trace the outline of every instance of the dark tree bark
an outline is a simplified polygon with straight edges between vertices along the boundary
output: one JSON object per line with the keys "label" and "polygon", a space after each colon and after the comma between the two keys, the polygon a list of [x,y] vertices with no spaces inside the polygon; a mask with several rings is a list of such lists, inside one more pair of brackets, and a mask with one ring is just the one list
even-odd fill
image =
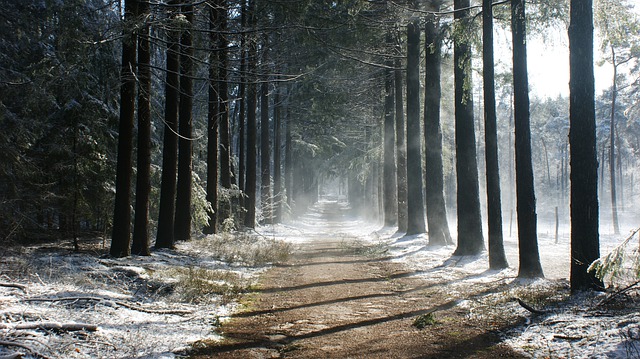
{"label": "dark tree bark", "polygon": [[486,167],[487,197],[489,263],[490,269],[500,269],[507,268],[508,264],[504,249],[503,238],[500,179],[499,170],[498,143],[495,94],[494,54],[493,37],[493,15],[492,0],[483,0],[483,76],[484,104]]}
{"label": "dark tree bark", "polygon": [[192,178],[192,119],[193,97],[193,61],[194,49],[192,43],[193,15],[193,5],[188,1],[184,1],[182,7],[182,11],[188,23],[187,28],[183,30],[181,37],[180,66],[181,64],[179,119],[178,164],[177,194],[176,199],[175,226],[174,230],[175,240],[189,240],[191,233],[191,200]]}
{"label": "dark tree bark", "polygon": [[[238,126],[238,187],[241,192],[244,192],[245,188],[246,144],[245,127],[246,121],[246,106],[247,84],[246,86],[247,78],[246,74],[247,70],[247,40],[246,42],[247,33],[241,34],[240,53],[240,82],[238,85],[239,89],[238,100],[239,111]],[[242,28],[245,29],[247,24],[247,16],[246,1],[242,1],[241,10],[241,20]],[[244,197],[241,197],[240,202],[242,207],[244,208]]]}
{"label": "dark tree bark", "polygon": [[571,220],[571,266],[570,281],[572,293],[591,289],[600,290],[604,285],[592,272],[587,271],[590,264],[599,257],[599,238],[598,227],[599,223],[597,187],[597,167],[595,105],[595,91],[593,63],[593,11],[592,0],[570,0],[570,11],[569,41],[570,49],[570,129],[569,138],[570,142]]}
{"label": "dark tree bark", "polygon": [[[255,228],[255,224],[256,215],[255,211],[256,199],[256,170],[257,165],[256,130],[257,90],[256,79],[252,76],[248,78],[247,91],[247,121],[246,125],[247,145],[246,159],[245,206],[245,226],[249,228]],[[254,38],[248,38],[248,74],[255,74],[257,70],[257,44]],[[250,0],[247,12],[249,27],[255,28],[256,24],[255,5],[255,0]]]}
{"label": "dark tree bark", "polygon": [[[395,140],[394,95],[394,82],[393,60],[389,58],[385,63],[387,67],[384,71],[384,89],[385,93],[384,100],[384,109],[385,113],[384,117],[383,180],[383,198],[384,226],[395,226],[398,220],[397,209],[398,204],[397,197],[397,182],[395,156]],[[392,46],[391,34],[387,34],[387,45]]]}
{"label": "dark tree bark", "polygon": [[395,64],[394,78],[395,92],[394,90],[395,98],[396,141],[397,185],[398,215],[398,232],[407,232],[407,219],[408,215],[407,204],[407,171],[406,148],[406,130],[404,114],[403,85],[402,63],[400,59],[396,59]]}
{"label": "dark tree bark", "polygon": [[[220,186],[227,191],[231,190],[233,178],[233,172],[231,162],[231,143],[229,123],[229,104],[228,73],[227,69],[228,65],[228,40],[226,36],[227,26],[227,10],[228,6],[226,0],[218,0],[217,6],[220,14],[217,22],[219,31],[218,41],[217,62],[219,67],[218,74],[217,90],[219,101],[219,113],[218,117],[219,129],[219,152]],[[216,208],[218,209],[217,218],[218,222],[221,223],[230,216],[231,208],[230,198],[226,197],[223,202],[218,201]]]}
{"label": "dark tree bark", "polygon": [[261,174],[261,206],[264,224],[273,224],[272,211],[271,174],[270,168],[271,164],[270,143],[270,133],[269,119],[270,115],[269,82],[265,79],[261,85],[261,107],[260,111],[261,116],[260,121],[261,148],[260,152],[261,158],[260,162]]}
{"label": "dark tree bark", "polygon": [[211,7],[209,13],[210,42],[209,63],[207,133],[207,148],[206,199],[211,205],[211,209],[208,213],[209,219],[209,223],[203,230],[203,234],[217,234],[218,216],[218,132],[221,119],[222,109],[222,100],[219,94],[218,83],[222,67],[219,62],[218,47],[220,42],[219,38],[221,34],[217,26],[220,22],[221,12],[217,4],[214,2]]}
{"label": "dark tree bark", "polygon": [[[479,196],[479,187],[473,107],[472,87],[471,83],[472,79],[471,53],[470,40],[462,35],[454,38],[454,75],[455,97],[455,131],[456,153],[457,188],[458,245],[454,255],[472,255],[479,254],[484,248],[484,244]],[[469,13],[469,0],[454,0],[454,8],[458,10],[454,15],[457,25],[468,29]],[[458,34],[466,31],[457,31]]]}
{"label": "dark tree bark", "polygon": [[426,232],[423,195],[422,190],[423,186],[422,173],[421,141],[420,120],[420,82],[419,78],[420,72],[420,28],[418,20],[414,20],[409,23],[407,27],[407,128],[407,204],[408,211],[407,226],[407,235],[417,234]]}
{"label": "dark tree bark", "polygon": [[444,195],[444,180],[442,156],[442,133],[440,124],[441,78],[441,39],[438,27],[438,22],[434,16],[430,15],[427,20],[425,32],[425,103],[424,118],[426,170],[425,182],[426,192],[427,221],[430,245],[444,245],[452,243],[449,230]]}
{"label": "dark tree bark", "polygon": [[120,94],[120,113],[116,178],[116,192],[114,210],[112,240],[110,250],[110,254],[115,257],[125,257],[131,255],[131,196],[133,133],[135,106],[135,90],[136,84],[135,80],[136,48],[136,36],[132,25],[137,13],[137,1],[131,0],[126,0],[124,7],[125,12],[124,17],[126,27],[123,34]]}
{"label": "dark tree bark", "polygon": [[[149,204],[151,189],[151,111],[150,104],[151,82],[150,59],[150,31],[149,24],[147,23],[141,28],[138,39],[138,79],[139,83],[138,100],[138,127],[137,160],[135,215],[132,245],[132,254],[150,256],[149,213]],[[149,2],[141,1],[138,6],[138,11],[141,16],[146,18],[150,10]]]}
{"label": "dark tree bark", "polygon": [[[178,128],[179,80],[180,59],[179,54],[179,31],[170,27],[167,32],[167,66],[165,92],[165,108],[162,169],[158,225],[155,248],[174,248],[174,243],[175,206],[176,192],[177,156],[178,138],[177,134]],[[175,5],[180,0],[173,0],[168,4]],[[173,11],[174,7],[169,10]]]}
{"label": "dark tree bark", "polygon": [[285,146],[285,165],[284,169],[285,183],[285,191],[287,198],[287,204],[290,209],[292,205],[293,189],[293,162],[292,139],[292,126],[291,119],[288,106],[287,108],[286,115]]}
{"label": "dark tree bark", "polygon": [[260,143],[261,147],[260,151],[261,187],[261,206],[264,224],[273,224],[271,181],[271,170],[270,172],[271,160],[270,127],[269,123],[270,117],[270,98],[269,93],[270,85],[268,72],[269,52],[269,38],[268,34],[264,34],[262,38],[262,64],[265,74],[262,79],[260,99],[261,104],[260,113],[260,133],[261,139]]}
{"label": "dark tree bark", "polygon": [[513,48],[514,113],[515,129],[516,186],[518,235],[519,239],[519,272],[518,276],[527,278],[544,277],[540,261],[537,237],[537,221],[531,148],[530,118],[529,113],[528,79],[526,57],[526,23],[525,0],[512,0],[511,5]]}
{"label": "dark tree bark", "polygon": [[274,114],[273,123],[274,143],[273,147],[274,185],[274,194],[275,204],[274,223],[281,223],[283,210],[282,175],[281,155],[282,143],[281,114],[282,106],[280,93],[280,89],[276,84],[276,88],[274,92]]}

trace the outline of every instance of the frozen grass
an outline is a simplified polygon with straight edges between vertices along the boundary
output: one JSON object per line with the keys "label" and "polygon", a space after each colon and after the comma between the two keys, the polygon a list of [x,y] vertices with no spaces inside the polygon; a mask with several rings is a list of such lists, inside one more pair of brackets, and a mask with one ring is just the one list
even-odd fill
{"label": "frozen grass", "polygon": [[27,286],[26,293],[16,288],[0,287],[0,324],[12,325],[38,322],[85,323],[98,325],[97,332],[54,332],[37,329],[30,330],[0,329],[1,339],[25,344],[28,348],[0,346],[0,355],[18,352],[25,354],[25,358],[35,358],[39,355],[55,358],[175,358],[195,343],[219,338],[215,330],[236,307],[238,296],[250,290],[258,275],[270,265],[287,259],[293,246],[278,239],[243,233],[237,235],[211,236],[202,239],[178,243],[177,250],[157,250],[147,257],[109,258],[97,242],[92,249],[81,253],[72,253],[57,246],[37,246],[4,251],[3,261],[0,265],[0,281],[21,283]]}

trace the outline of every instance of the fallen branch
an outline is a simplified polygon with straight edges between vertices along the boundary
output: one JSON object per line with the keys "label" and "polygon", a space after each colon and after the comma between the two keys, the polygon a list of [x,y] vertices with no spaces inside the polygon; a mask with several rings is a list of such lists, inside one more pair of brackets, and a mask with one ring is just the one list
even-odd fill
{"label": "fallen branch", "polygon": [[541,315],[541,314],[545,314],[548,312],[544,310],[539,310],[534,308],[530,305],[529,305],[520,299],[519,298],[515,298],[520,305],[525,309],[534,314]]}
{"label": "fallen branch", "polygon": [[9,354],[0,356],[0,359],[20,359],[24,357],[24,354],[20,353],[11,353],[13,354]]}
{"label": "fallen branch", "polygon": [[[15,347],[17,347],[28,350],[30,352],[35,356],[44,359],[50,359],[50,358],[44,355],[37,352],[32,348],[28,345],[16,342],[4,341],[0,341],[0,346]],[[21,355],[22,354],[16,353],[17,354]],[[18,358],[20,357],[19,355]]]}
{"label": "fallen branch", "polygon": [[580,336],[571,336],[558,334],[554,334],[554,339],[559,339],[575,341],[584,339],[586,337]]}
{"label": "fallen branch", "polygon": [[19,289],[24,292],[26,293],[27,291],[27,287],[24,285],[16,283],[14,283],[0,282],[0,287],[4,287],[15,288]]}
{"label": "fallen branch", "polygon": [[640,281],[636,281],[626,287],[614,292],[609,295],[604,299],[599,302],[598,302],[597,306],[600,306],[609,302],[619,295],[623,294],[637,286],[640,285]]}
{"label": "fallen branch", "polygon": [[71,301],[91,301],[112,303],[129,309],[146,313],[153,314],[183,315],[192,314],[192,311],[184,310],[166,310],[150,309],[139,306],[121,301],[116,301],[111,299],[98,297],[93,297],[89,296],[87,297],[71,297],[49,298],[27,298],[23,300],[26,302],[48,302]]}
{"label": "fallen branch", "polygon": [[46,322],[32,322],[28,323],[10,324],[0,323],[0,329],[21,330],[40,329],[44,330],[67,331],[67,332],[84,330],[89,331],[96,331],[98,326],[94,325],[85,323],[68,323]]}

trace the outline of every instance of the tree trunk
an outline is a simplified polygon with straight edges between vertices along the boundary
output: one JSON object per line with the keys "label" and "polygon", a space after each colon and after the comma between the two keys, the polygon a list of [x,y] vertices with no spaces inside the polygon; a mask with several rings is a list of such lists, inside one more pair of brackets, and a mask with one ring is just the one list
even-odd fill
{"label": "tree trunk", "polygon": [[527,278],[544,277],[540,261],[537,237],[537,221],[532,160],[531,155],[531,140],[529,110],[528,79],[526,57],[526,29],[525,0],[511,0],[511,5],[513,48],[514,113],[515,129],[516,185],[517,216],[519,243],[519,259],[520,263],[518,276]]}
{"label": "tree trunk", "polygon": [[218,200],[218,130],[219,130],[222,100],[219,94],[218,85],[221,68],[217,51],[221,35],[217,26],[220,22],[221,13],[216,3],[212,5],[209,10],[210,48],[209,56],[208,103],[207,126],[207,148],[206,197],[207,201],[211,204],[211,209],[208,213],[209,219],[209,223],[203,230],[204,234],[217,234],[218,216],[219,211]]}
{"label": "tree trunk", "polygon": [[[425,98],[424,121],[426,169],[425,183],[426,193],[427,221],[430,245],[444,245],[452,243],[449,230],[444,195],[444,181],[442,153],[442,132],[440,123],[441,79],[441,36],[438,21],[435,16],[429,15],[427,21],[425,31]],[[432,10],[438,11],[439,7]]]}
{"label": "tree trunk", "polygon": [[610,177],[612,216],[613,227],[615,236],[620,234],[618,218],[617,205],[616,176],[615,136],[616,130],[615,121],[617,94],[618,90],[617,83],[617,61],[615,49],[613,45],[611,45],[611,49],[613,68],[614,69],[613,76],[611,105],[610,126],[610,157],[609,161]]}
{"label": "tree trunk", "polygon": [[[121,96],[120,103],[120,113],[116,178],[116,189],[112,238],[110,254],[115,257],[125,257],[131,254],[131,206],[132,154],[132,147],[135,104],[135,91],[136,81],[135,77],[136,49],[136,36],[133,29],[126,28],[123,33],[122,61],[120,78],[121,82],[120,87]],[[131,0],[125,0],[124,18],[125,24],[131,24],[137,15],[137,1]]]}
{"label": "tree trunk", "polygon": [[273,157],[274,175],[273,173],[274,181],[274,194],[275,204],[274,223],[281,223],[282,219],[283,201],[282,185],[281,156],[282,143],[281,138],[281,122],[282,106],[280,92],[280,87],[276,85],[274,100],[273,132],[274,134]]}
{"label": "tree trunk", "polygon": [[[456,37],[454,41],[454,75],[455,97],[455,131],[456,153],[457,188],[458,245],[454,255],[472,255],[479,254],[484,248],[479,196],[479,187],[474,118],[473,110],[471,48],[468,39]],[[459,22],[456,26],[461,26],[465,29],[469,29],[469,0],[454,0],[454,7],[457,11],[453,17]]]}
{"label": "tree trunk", "polygon": [[[150,105],[151,83],[150,58],[150,29],[147,22],[140,31],[138,42],[138,79],[139,83],[138,100],[138,130],[137,163],[135,216],[132,246],[132,253],[138,255],[150,255],[149,216],[149,204],[151,189],[151,111]],[[149,2],[140,1],[138,13],[144,18],[148,16],[150,9]]]}
{"label": "tree trunk", "polygon": [[[270,117],[269,76],[265,74],[261,87],[261,115],[260,122],[261,148],[260,152],[261,184],[261,206],[264,224],[273,224],[272,210],[271,175],[270,169],[271,163],[270,129],[269,122]],[[266,33],[263,37],[262,52],[263,50],[263,67],[268,63],[268,55],[269,39]],[[265,73],[269,73],[266,68]]]}
{"label": "tree trunk", "polygon": [[[397,182],[395,156],[395,134],[394,101],[394,85],[393,60],[389,58],[384,62],[387,67],[384,71],[384,89],[385,93],[384,100],[384,117],[383,178],[383,197],[384,226],[396,226],[398,218],[397,211],[398,202],[396,197],[397,193]],[[387,33],[387,43],[391,48],[392,44],[391,35]]]}
{"label": "tree trunk", "polygon": [[[256,199],[256,175],[257,159],[256,136],[257,87],[254,76],[252,75],[247,82],[247,118],[246,129],[247,141],[245,191],[246,195],[245,202],[245,226],[249,228],[255,228],[255,223],[256,215],[255,211]],[[248,39],[248,74],[256,74],[257,69],[257,45],[256,40],[253,36]],[[256,24],[255,4],[255,0],[250,0],[247,11],[248,13],[248,24],[250,28],[255,28]]]}
{"label": "tree trunk", "polygon": [[401,59],[396,59],[395,64],[394,78],[395,90],[396,147],[397,179],[398,220],[398,232],[407,232],[407,219],[408,215],[407,204],[407,175],[406,144],[405,137],[406,129],[404,115],[403,84],[402,65]]}
{"label": "tree trunk", "polygon": [[175,225],[174,232],[175,236],[175,240],[189,240],[191,233],[191,200],[192,178],[192,119],[193,97],[193,61],[194,49],[192,45],[193,14],[194,8],[189,1],[185,1],[182,6],[182,11],[188,24],[186,29],[182,32],[180,61],[181,67],[180,92],[179,118],[178,165],[177,193],[176,200]]}
{"label": "tree trunk", "polygon": [[495,96],[494,55],[493,40],[493,21],[492,0],[483,0],[483,65],[484,99],[485,136],[486,166],[487,200],[489,263],[491,269],[502,269],[508,267],[503,242],[503,238],[500,179],[499,170],[498,141]]}
{"label": "tree trunk", "polygon": [[[179,31],[174,28],[169,28],[167,32],[167,47],[165,97],[165,108],[162,169],[160,201],[157,234],[155,248],[174,248],[175,207],[176,191],[178,132],[178,123],[179,85],[180,81],[179,76],[180,63],[179,54]],[[169,4],[176,5],[179,0],[173,0]],[[174,11],[172,6],[169,11]]]}
{"label": "tree trunk", "polygon": [[425,222],[423,194],[422,167],[420,125],[420,82],[419,78],[420,70],[420,28],[418,20],[414,20],[408,24],[407,29],[407,143],[407,207],[408,211],[407,224],[407,235],[426,233]]}
{"label": "tree trunk", "polygon": [[284,169],[285,183],[285,191],[287,198],[287,204],[290,209],[292,207],[293,187],[293,164],[292,141],[292,122],[288,106],[287,108],[286,116],[285,147],[285,165]]}
{"label": "tree trunk", "polygon": [[219,10],[218,27],[219,31],[218,40],[218,77],[217,88],[219,100],[218,131],[219,129],[219,166],[220,186],[227,192],[222,202],[218,201],[217,207],[213,207],[218,209],[217,217],[218,223],[223,223],[225,219],[229,218],[231,211],[231,199],[228,194],[232,187],[233,173],[231,162],[231,142],[229,124],[229,97],[228,80],[229,78],[227,69],[228,65],[228,41],[226,36],[227,28],[227,10],[228,6],[226,0],[218,0],[217,6]]}
{"label": "tree trunk", "polygon": [[569,138],[570,142],[571,218],[571,263],[570,284],[572,293],[590,289],[602,289],[603,283],[587,270],[590,264],[600,256],[599,251],[597,177],[596,126],[595,113],[595,85],[593,65],[593,11],[592,0],[570,0],[570,11],[569,41],[570,49],[570,129]]}
{"label": "tree trunk", "polygon": [[[246,138],[245,133],[246,113],[247,75],[246,77],[247,67],[247,40],[246,42],[247,33],[241,34],[240,53],[240,78],[238,94],[238,106],[240,106],[238,122],[238,162],[238,186],[240,191],[244,192],[245,186]],[[247,24],[247,16],[246,1],[242,1],[241,10],[241,21],[242,29],[245,29]],[[244,197],[240,198],[241,207],[244,207]]]}

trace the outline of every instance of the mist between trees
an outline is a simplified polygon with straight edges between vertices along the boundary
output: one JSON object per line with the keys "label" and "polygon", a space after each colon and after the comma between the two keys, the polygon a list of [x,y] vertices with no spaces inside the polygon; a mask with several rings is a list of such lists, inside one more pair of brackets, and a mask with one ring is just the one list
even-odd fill
{"label": "mist between trees", "polygon": [[[602,283],[585,269],[599,255],[598,232],[617,233],[637,215],[637,159],[640,148],[640,109],[638,105],[639,21],[631,1],[561,1],[529,3],[522,1],[333,1],[137,1],[50,1],[6,2],[3,7],[0,47],[0,157],[0,238],[6,243],[71,238],[77,251],[86,237],[103,236],[113,256],[149,255],[151,247],[172,248],[177,240],[283,222],[301,213],[321,196],[334,195],[348,200],[354,213],[410,234],[429,232],[429,243],[437,245],[456,243],[458,255],[473,255],[488,249],[493,269],[507,266],[502,247],[502,235],[517,236],[521,244],[520,277],[543,277],[537,252],[538,223],[572,235],[572,289],[598,288]],[[571,75],[570,97],[531,97],[528,90],[526,38],[569,31]],[[512,40],[512,59],[497,59],[512,66],[494,66],[493,33],[508,33]],[[612,66],[614,73],[609,90],[594,93],[593,66]],[[592,23],[599,41],[594,42]]]}

